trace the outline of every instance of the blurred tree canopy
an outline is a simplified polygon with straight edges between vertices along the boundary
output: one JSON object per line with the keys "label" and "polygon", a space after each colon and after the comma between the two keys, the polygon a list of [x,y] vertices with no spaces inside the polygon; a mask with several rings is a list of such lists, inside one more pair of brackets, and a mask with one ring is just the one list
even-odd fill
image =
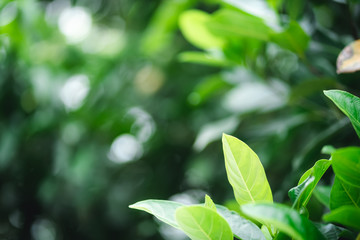
{"label": "blurred tree canopy", "polygon": [[358,144],[350,123],[322,94],[323,90],[334,88],[346,90],[360,96],[358,73],[336,75],[336,60],[339,53],[346,45],[358,38],[358,26],[360,15],[359,1],[331,0],[286,1],[278,0],[162,0],[58,0],[50,1],[20,0],[16,1],[2,0],[0,7],[0,238],[8,239],[184,239],[181,235],[153,222],[150,216],[128,209],[128,205],[139,200],[153,198],[195,202],[203,198],[205,192],[211,194],[216,202],[226,202],[231,205],[232,193],[226,179],[220,140],[222,132],[232,134],[247,142],[258,154],[264,165],[277,201],[287,202],[287,189],[293,186],[301,173],[322,157],[321,148],[325,143],[337,147]]}

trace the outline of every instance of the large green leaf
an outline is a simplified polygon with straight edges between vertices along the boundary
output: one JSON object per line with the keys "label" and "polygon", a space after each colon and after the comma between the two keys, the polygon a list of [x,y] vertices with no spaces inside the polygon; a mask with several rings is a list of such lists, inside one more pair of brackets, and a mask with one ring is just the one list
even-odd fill
{"label": "large green leaf", "polygon": [[183,34],[187,40],[197,47],[202,49],[217,48],[222,48],[226,42],[220,37],[210,32],[206,24],[211,20],[211,16],[205,12],[197,10],[188,10],[181,14],[179,21],[179,26]]}
{"label": "large green leaf", "polygon": [[265,201],[272,202],[273,200],[271,190],[262,165],[258,157],[252,149],[243,142],[232,136],[223,134],[222,140],[225,159],[225,163],[228,179],[234,191],[235,198],[240,205],[246,203],[253,203],[261,201]]}
{"label": "large green leaf", "polygon": [[176,202],[164,200],[143,200],[145,201],[141,201],[129,206],[131,208],[140,210],[145,211],[153,215],[159,219],[160,220],[176,228],[180,228],[179,227],[175,219],[175,213],[176,209],[182,206],[183,206],[183,204]]}
{"label": "large green leaf", "polygon": [[338,208],[323,216],[323,220],[327,222],[332,222],[344,225],[345,226],[360,230],[360,208],[358,208],[351,206],[345,206]]}
{"label": "large green leaf", "polygon": [[324,94],[335,103],[335,104],[350,120],[358,136],[360,137],[360,98],[357,97],[347,92],[339,90],[327,90],[329,91],[324,91]]}
{"label": "large green leaf", "polygon": [[267,41],[269,38],[271,30],[264,22],[263,20],[257,17],[244,13],[235,10],[225,9],[221,9],[214,13],[210,21],[207,22],[207,26],[214,34],[226,37],[237,38],[244,38],[242,37],[250,38]]}
{"label": "large green leaf", "polygon": [[360,208],[360,188],[354,187],[350,185],[349,185],[342,181],[337,177],[336,176],[331,190],[330,197],[330,209],[333,210],[338,208],[342,206],[348,205]]}
{"label": "large green leaf", "polygon": [[229,223],[231,229],[232,229],[234,236],[240,239],[245,240],[266,240],[266,239],[264,235],[257,225],[256,225],[252,222],[242,217],[237,213],[233,211],[231,211],[225,207],[220,205],[216,205],[217,210],[220,215]]}
{"label": "large green leaf", "polygon": [[307,47],[310,40],[310,37],[306,34],[298,23],[294,21],[291,21],[287,29],[285,31],[278,33],[273,33],[271,36],[271,41],[275,42],[277,44],[281,47],[287,49],[296,53],[301,57],[304,57],[304,53]]}
{"label": "large green leaf", "polygon": [[175,214],[176,220],[181,229],[193,240],[233,240],[233,235],[230,227],[226,220],[213,210],[203,206],[184,206],[177,209]]}
{"label": "large green leaf", "polygon": [[241,206],[241,211],[250,217],[266,225],[271,225],[278,229],[278,230],[287,234],[293,238],[299,240],[317,240],[324,239],[324,237],[313,224],[313,223],[304,216],[300,215],[297,211],[287,206],[281,204],[261,203],[256,204],[247,204]]}
{"label": "large green leaf", "polygon": [[[311,195],[317,184],[331,164],[331,160],[327,160],[323,159],[325,160],[320,160],[315,163],[314,166],[305,172],[300,179],[297,187],[292,188],[289,192],[289,196],[290,194],[295,200],[293,198],[294,205],[298,210],[302,207],[306,207],[307,204],[310,199]],[[312,179],[311,183],[310,179]]]}
{"label": "large green leaf", "polygon": [[338,178],[347,184],[356,187],[360,188],[360,148],[356,147],[348,147],[346,148],[339,149],[332,154],[332,166],[335,173]]}

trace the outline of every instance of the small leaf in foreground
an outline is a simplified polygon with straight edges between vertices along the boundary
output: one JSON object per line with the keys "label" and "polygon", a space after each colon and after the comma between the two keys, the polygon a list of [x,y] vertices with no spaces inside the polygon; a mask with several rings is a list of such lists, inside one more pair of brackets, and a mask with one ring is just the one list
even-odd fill
{"label": "small leaf in foreground", "polygon": [[358,208],[351,206],[345,206],[338,208],[323,216],[323,220],[327,222],[332,222],[344,225],[345,226],[353,228],[357,230],[360,230],[360,208]]}
{"label": "small leaf in foreground", "polygon": [[143,200],[145,201],[141,201],[129,206],[131,208],[141,210],[149,213],[153,215],[160,220],[176,228],[180,228],[179,227],[175,219],[175,212],[177,208],[183,206],[183,204],[176,202],[164,200]]}
{"label": "small leaf in foreground", "polygon": [[223,148],[225,159],[225,165],[228,179],[234,191],[235,198],[240,205],[246,203],[253,203],[263,201],[271,202],[273,201],[271,189],[267,180],[264,169],[258,157],[252,149],[243,142],[232,136],[223,134],[222,143],[223,141]]}
{"label": "small leaf in foreground", "polygon": [[349,118],[358,136],[360,137],[360,98],[357,97],[347,92],[339,90],[327,90],[329,91],[324,91],[324,93],[329,99],[333,101],[338,108]]}
{"label": "small leaf in foreground", "polygon": [[193,240],[233,240],[233,234],[229,225],[226,220],[222,217],[216,212],[206,207],[197,205],[195,206],[184,206],[177,209],[175,214],[176,220],[181,229]]}
{"label": "small leaf in foreground", "polygon": [[349,73],[354,72],[360,70],[360,40],[357,40],[348,45],[342,50],[338,56],[337,61],[337,72],[338,74],[343,73]]}
{"label": "small leaf in foreground", "polygon": [[231,211],[225,207],[220,205],[216,205],[218,212],[229,224],[231,229],[232,229],[234,236],[240,239],[247,240],[266,240],[266,239],[263,233],[259,228],[259,227],[249,220],[246,219],[242,217],[237,213],[233,211]]}
{"label": "small leaf in foreground", "polygon": [[287,206],[281,204],[269,203],[261,203],[257,204],[250,204],[242,205],[241,208],[244,214],[266,225],[272,225],[280,231],[285,233],[295,239],[300,240],[317,240],[324,239],[324,237],[313,224],[313,223],[304,216],[300,215],[297,211]]}

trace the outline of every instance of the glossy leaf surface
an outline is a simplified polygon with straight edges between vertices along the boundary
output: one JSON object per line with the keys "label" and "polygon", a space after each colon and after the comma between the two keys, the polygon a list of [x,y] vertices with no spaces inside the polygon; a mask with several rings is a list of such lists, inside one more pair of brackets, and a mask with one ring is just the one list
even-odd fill
{"label": "glossy leaf surface", "polygon": [[220,205],[216,205],[218,212],[229,224],[233,232],[234,236],[240,239],[245,240],[264,240],[266,239],[263,233],[259,228],[259,227],[252,222],[242,217],[237,213],[233,211],[231,211],[225,207]]}
{"label": "glossy leaf surface", "polygon": [[[331,164],[331,161],[327,160],[318,160],[314,165],[314,166],[305,172],[300,179],[297,187],[293,188],[295,190],[298,188],[303,188],[302,191],[297,194],[296,199],[294,202],[296,205],[296,209],[300,209],[300,207],[305,207],[310,199],[311,195],[317,184],[327,170]],[[311,181],[309,180],[314,179]],[[303,185],[305,184],[306,186]],[[290,193],[291,189],[289,192]]]}
{"label": "glossy leaf surface", "polygon": [[233,235],[230,227],[226,220],[213,210],[203,206],[184,206],[177,209],[175,214],[176,220],[183,231],[193,240],[233,240]]}
{"label": "glossy leaf surface", "polygon": [[327,90],[329,91],[324,91],[324,94],[335,103],[335,104],[350,120],[358,136],[360,137],[360,98],[357,97],[347,92],[339,90]]}
{"label": "glossy leaf surface", "polygon": [[250,204],[242,205],[241,209],[245,214],[254,219],[264,224],[268,225],[272,225],[280,231],[285,233],[295,239],[300,240],[317,240],[324,239],[324,237],[313,224],[312,222],[308,220],[305,216],[300,215],[297,211],[287,206],[280,204],[262,203],[257,204]]}
{"label": "glossy leaf surface", "polygon": [[235,198],[239,204],[252,203],[263,201],[273,202],[271,190],[262,165],[258,157],[252,149],[239,139],[229,135],[223,134],[222,143],[223,141],[223,148],[225,159],[225,165],[228,179],[234,191]]}
{"label": "glossy leaf surface", "polygon": [[347,148],[343,148],[336,151],[332,154],[332,166],[335,173],[338,178],[345,183],[352,186],[359,188],[360,186],[360,148],[356,147],[349,147]]}
{"label": "glossy leaf surface", "polygon": [[143,200],[145,201],[141,201],[129,206],[131,208],[141,210],[149,213],[153,215],[160,220],[176,228],[180,228],[179,227],[175,219],[175,213],[176,209],[182,206],[183,206],[183,204],[176,202],[164,200]]}
{"label": "glossy leaf surface", "polygon": [[360,208],[358,208],[351,206],[344,206],[334,210],[327,214],[323,216],[324,221],[337,223],[346,226],[359,230],[360,230]]}
{"label": "glossy leaf surface", "polygon": [[353,206],[359,208],[360,206],[360,188],[359,188],[349,185],[342,181],[337,177],[336,176],[331,190],[330,197],[330,209],[333,210],[345,205],[348,205]]}

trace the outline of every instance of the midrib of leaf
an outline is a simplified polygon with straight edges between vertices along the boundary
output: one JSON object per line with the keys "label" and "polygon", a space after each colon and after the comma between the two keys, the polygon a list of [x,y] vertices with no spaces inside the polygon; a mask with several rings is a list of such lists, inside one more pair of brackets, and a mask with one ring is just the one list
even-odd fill
{"label": "midrib of leaf", "polygon": [[[190,214],[190,216],[195,223],[196,225],[200,230],[207,238],[207,239],[212,240],[209,235],[205,232],[201,226],[196,220],[192,214]],[[200,223],[202,220],[201,218]],[[213,225],[213,220],[212,223]],[[203,216],[202,217],[203,219]],[[212,226],[211,227],[212,229]]]}
{"label": "midrib of leaf", "polygon": [[340,183],[341,185],[348,196],[355,206],[355,207],[359,208],[359,207],[348,191],[345,187],[341,181]]}
{"label": "midrib of leaf", "polygon": [[[252,196],[251,192],[246,183],[244,177],[243,179],[243,175],[241,171],[238,167],[238,165],[236,161],[232,150],[230,148],[231,156],[234,163],[235,161],[235,163],[237,167],[237,169],[239,173],[238,175],[240,176],[242,182],[245,187],[241,189],[245,189],[252,201],[253,202],[255,202],[254,198]],[[237,175],[233,169],[229,166],[229,170],[230,170],[236,178]],[[229,150],[230,147],[227,141],[225,142],[227,142],[226,146]],[[252,168],[252,163],[251,166]]]}

